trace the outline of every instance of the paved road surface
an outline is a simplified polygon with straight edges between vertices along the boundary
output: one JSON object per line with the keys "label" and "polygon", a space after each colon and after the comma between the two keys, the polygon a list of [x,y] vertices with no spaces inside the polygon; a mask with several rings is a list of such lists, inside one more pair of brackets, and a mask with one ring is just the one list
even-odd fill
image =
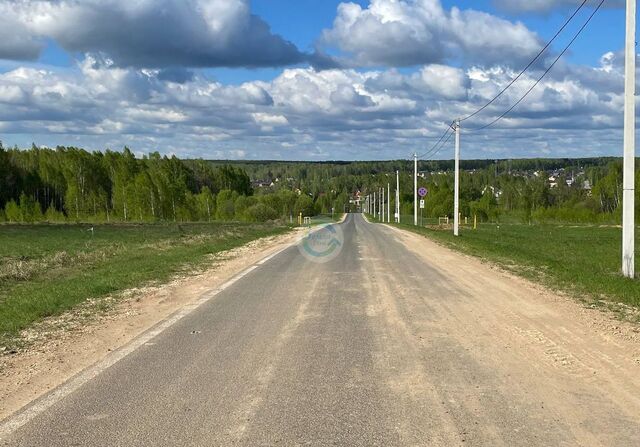
{"label": "paved road surface", "polygon": [[0,444],[14,446],[258,446],[285,445],[404,446],[503,445],[509,446],[640,445],[640,370],[625,346],[592,333],[591,329],[563,314],[562,302],[545,302],[536,291],[522,289],[524,284],[450,252],[388,227],[367,223],[360,215],[350,215],[342,225],[344,244],[339,256],[327,264],[311,263],[293,246],[256,268],[215,297],[9,435]]}

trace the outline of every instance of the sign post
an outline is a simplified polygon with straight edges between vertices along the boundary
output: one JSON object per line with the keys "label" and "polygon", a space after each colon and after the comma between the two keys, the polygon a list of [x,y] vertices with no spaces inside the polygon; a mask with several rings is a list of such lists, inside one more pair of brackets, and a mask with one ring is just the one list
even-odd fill
{"label": "sign post", "polygon": [[421,187],[418,191],[418,195],[421,197],[420,202],[420,226],[423,226],[423,210],[425,207],[425,202],[424,198],[427,194],[428,192],[427,188],[423,187]]}

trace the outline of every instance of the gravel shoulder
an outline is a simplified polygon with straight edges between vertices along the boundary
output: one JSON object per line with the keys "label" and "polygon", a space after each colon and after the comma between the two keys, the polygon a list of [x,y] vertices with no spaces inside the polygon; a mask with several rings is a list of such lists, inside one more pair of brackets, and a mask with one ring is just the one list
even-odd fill
{"label": "gravel shoulder", "polygon": [[[417,354],[428,372],[425,376],[431,383],[439,377],[438,371],[444,368],[448,373],[434,386],[457,427],[467,426],[465,439],[480,445],[525,445],[539,445],[540,439],[553,440],[553,445],[639,445],[640,437],[640,330],[636,324],[619,321],[610,313],[583,305],[570,297],[554,292],[511,274],[478,259],[455,252],[414,233],[387,226],[386,231],[393,232],[406,249],[425,262],[424,275],[428,280],[421,294],[397,288],[386,304],[401,326],[418,347]],[[504,436],[507,427],[515,431],[511,440]],[[546,427],[546,431],[534,432],[536,426]],[[521,428],[512,422],[519,419],[523,422]],[[473,418],[481,422],[474,430]]]}

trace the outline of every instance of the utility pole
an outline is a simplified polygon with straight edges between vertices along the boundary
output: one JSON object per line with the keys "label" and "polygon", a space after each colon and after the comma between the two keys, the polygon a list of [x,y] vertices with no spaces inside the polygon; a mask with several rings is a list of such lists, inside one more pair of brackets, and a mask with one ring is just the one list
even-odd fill
{"label": "utility pole", "polygon": [[635,278],[635,260],[634,233],[635,215],[634,217],[635,199],[635,111],[636,29],[636,0],[626,0],[626,36],[625,59],[625,95],[624,118],[624,155],[623,178],[623,206],[622,263],[623,275],[629,278]]}
{"label": "utility pole", "polygon": [[396,219],[397,223],[400,223],[400,196],[399,175],[399,171],[396,171],[396,207],[397,217]]}
{"label": "utility pole", "polygon": [[382,210],[382,213],[380,213],[380,220],[383,224],[384,222],[384,203],[385,205],[384,198],[384,186],[382,189],[382,201],[380,209]]}
{"label": "utility pole", "polygon": [[373,217],[375,220],[376,216],[376,194],[374,191],[373,196]]}
{"label": "utility pole", "polygon": [[417,153],[414,153],[414,226],[418,226],[418,206],[417,185],[418,172],[417,167]]}
{"label": "utility pole", "polygon": [[459,184],[460,180],[459,175],[460,144],[460,121],[459,119],[454,122],[455,140],[455,169],[454,192],[454,235],[459,237]]}
{"label": "utility pole", "polygon": [[388,183],[387,188],[387,223],[390,223],[390,208],[391,204],[390,191],[390,183]]}

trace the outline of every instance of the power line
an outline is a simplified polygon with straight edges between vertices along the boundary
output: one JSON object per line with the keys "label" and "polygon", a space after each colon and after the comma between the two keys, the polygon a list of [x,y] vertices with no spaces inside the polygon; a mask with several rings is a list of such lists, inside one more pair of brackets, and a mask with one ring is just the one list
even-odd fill
{"label": "power line", "polygon": [[455,133],[456,132],[451,132],[440,148],[437,151],[430,155],[430,157],[426,160],[431,159],[440,152],[451,139],[451,138]]}
{"label": "power line", "polygon": [[443,140],[451,130],[452,130],[450,124],[445,130],[445,131],[438,141],[427,151],[424,153],[418,156],[418,158],[421,158],[429,154],[438,148],[441,144]]}
{"label": "power line", "polygon": [[575,41],[588,25],[592,19],[602,6],[605,0],[601,0],[597,7],[594,10],[587,20],[578,31],[553,62],[520,99],[501,115],[493,121],[485,125],[478,128],[468,129],[465,131],[470,132],[477,132],[489,128],[505,117],[519,105],[533,90],[550,71]]}
{"label": "power line", "polygon": [[[437,155],[445,146],[451,139],[451,138],[455,133],[456,132],[451,132],[436,151],[432,153],[426,153],[419,157],[422,161],[430,160],[431,159]],[[422,158],[427,155],[430,157],[426,158]]]}
{"label": "power line", "polygon": [[465,117],[460,119],[460,121],[465,121],[475,116],[484,110],[492,104],[508,90],[542,55],[569,24],[573,19],[585,5],[589,0],[583,0],[582,2],[570,17],[565,22],[552,38],[538,53],[531,61],[516,77],[512,79],[510,83],[499,92],[496,96],[483,106],[471,114]]}

